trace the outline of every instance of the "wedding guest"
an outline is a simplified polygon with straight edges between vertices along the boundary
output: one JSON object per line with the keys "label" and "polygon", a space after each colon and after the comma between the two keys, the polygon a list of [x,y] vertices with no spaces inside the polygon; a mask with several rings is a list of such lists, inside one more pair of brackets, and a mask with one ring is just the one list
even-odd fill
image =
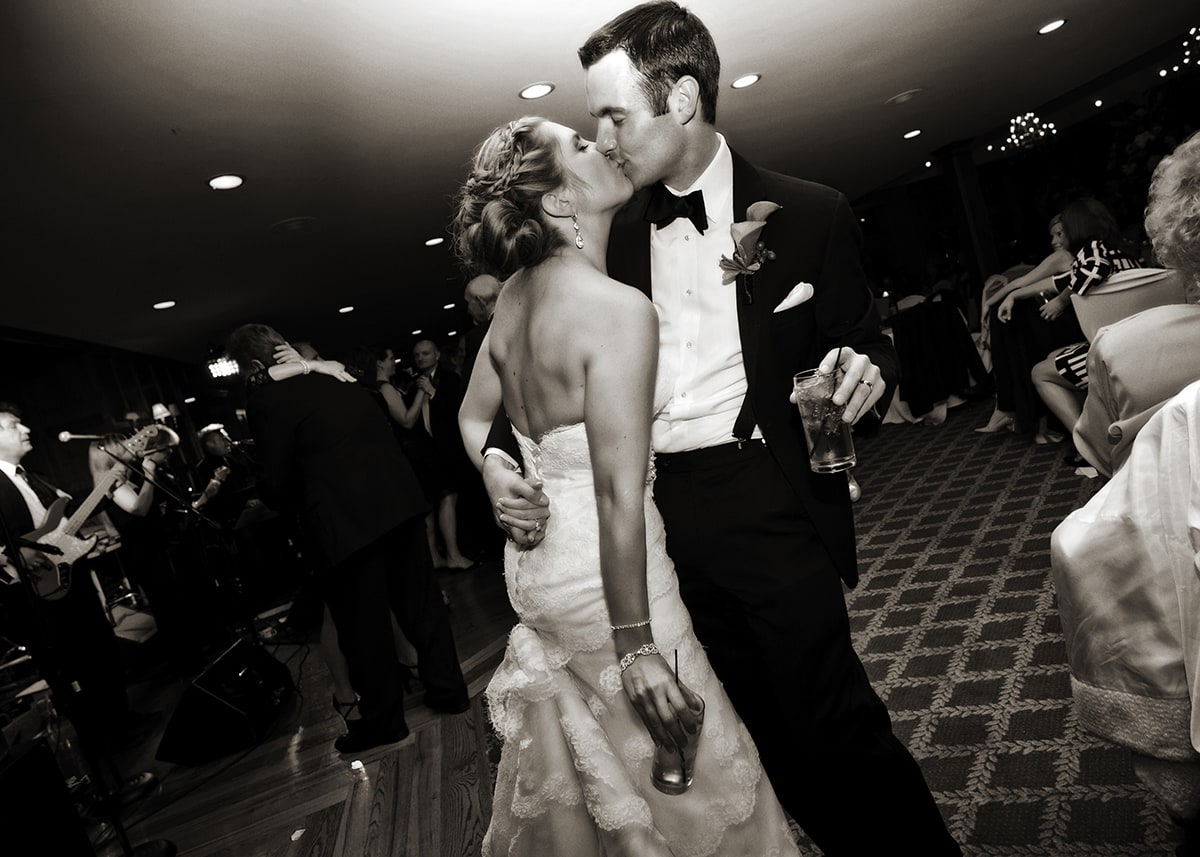
{"label": "wedding guest", "polygon": [[1158,164],[1150,185],[1144,225],[1159,264],[1176,269],[1192,286],[1192,298],[1188,303],[1151,308],[1099,330],[1088,354],[1088,393],[1073,436],[1080,453],[1102,476],[1110,477],[1127,459],[1138,431],[1164,403],[1187,384],[1200,377],[1200,247],[1200,134],[1194,134]]}
{"label": "wedding guest", "polygon": [[464,391],[460,375],[441,364],[441,353],[436,343],[429,339],[421,339],[413,346],[413,362],[417,371],[415,395],[426,397],[420,407],[421,419],[418,430],[422,428],[432,438],[438,483],[435,513],[438,534],[445,553],[444,559],[439,552],[434,552],[434,567],[462,570],[473,568],[475,563],[460,550],[458,503],[460,488],[465,482],[476,478],[465,452],[456,420]]}
{"label": "wedding guest", "polygon": [[[1104,282],[1115,272],[1140,267],[1141,263],[1123,249],[1123,239],[1114,217],[1103,204],[1092,198],[1086,197],[1070,202],[1062,211],[1062,223],[1067,249],[1075,254],[1070,270],[1051,277],[1057,294],[1040,308],[1042,318],[1052,321],[1071,309],[1070,304],[1072,294],[1085,298],[1091,289]],[[1080,416],[1087,383],[1087,357],[1089,342],[1081,337],[1081,341],[1052,352],[1032,368],[1031,376],[1038,393],[1049,409],[1070,433]],[[1034,287],[1029,286],[1014,293],[1005,301],[1029,295]],[[1074,451],[1067,459],[1074,465],[1087,464]]]}
{"label": "wedding guest", "polygon": [[1047,410],[1037,393],[1029,374],[1032,367],[1053,348],[1078,340],[1082,334],[1072,311],[1064,312],[1054,319],[1048,319],[1038,312],[1034,301],[1016,303],[1015,293],[1037,286],[1038,294],[1053,292],[1050,276],[1069,270],[1073,257],[1067,249],[1060,215],[1054,215],[1049,224],[1052,252],[1036,266],[1015,276],[996,275],[986,285],[982,311],[984,328],[988,333],[996,391],[996,407],[988,424],[975,430],[984,433],[1004,430],[1035,431],[1035,442],[1044,443],[1062,440],[1046,426]]}
{"label": "wedding guest", "polygon": [[[1195,572],[1200,563],[1194,528],[1200,508],[1200,476],[1195,455],[1200,436],[1200,307],[1193,303],[1145,310],[1103,329],[1088,356],[1089,389],[1083,417],[1076,428],[1077,443],[1101,471],[1113,477],[1084,507],[1068,516],[1051,537],[1052,578],[1059,598],[1078,720],[1086,729],[1131,750],[1135,771],[1148,788],[1161,798],[1184,833],[1176,857],[1200,856],[1200,662],[1200,593]],[[1175,268],[1200,287],[1200,134],[1194,134],[1156,166],[1149,192],[1144,225],[1159,262]],[[1122,430],[1109,468],[1104,467],[1110,415]]]}
{"label": "wedding guest", "polygon": [[[415,477],[378,408],[357,384],[339,383],[344,367],[336,378],[323,377],[303,358],[277,367],[275,352],[287,343],[273,328],[251,323],[235,330],[227,345],[246,379],[248,417],[262,469],[260,488],[264,500],[274,508],[296,512],[318,551],[318,585],[338,629],[339,646],[346,658],[361,717],[347,721],[347,732],[334,743],[339,752],[351,753],[402,740],[409,734],[403,707],[403,670],[395,655],[389,607],[418,652],[420,677],[426,688],[426,704],[438,711],[461,712],[469,703],[447,615],[428,555],[423,522],[426,506]],[[285,381],[271,379],[274,370],[296,373]]]}
{"label": "wedding guest", "polygon": [[490,324],[502,283],[495,276],[488,274],[479,274],[468,281],[464,291],[464,299],[474,326],[465,334],[464,345],[465,350],[462,376],[469,381],[479,350]]}

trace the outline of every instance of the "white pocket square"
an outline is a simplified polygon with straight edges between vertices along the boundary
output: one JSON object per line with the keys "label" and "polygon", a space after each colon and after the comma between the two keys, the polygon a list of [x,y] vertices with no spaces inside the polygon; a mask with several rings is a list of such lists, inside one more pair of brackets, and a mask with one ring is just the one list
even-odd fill
{"label": "white pocket square", "polygon": [[806,282],[801,282],[794,286],[781,303],[773,309],[773,313],[781,312],[799,305],[808,300],[813,296],[814,292],[813,286]]}

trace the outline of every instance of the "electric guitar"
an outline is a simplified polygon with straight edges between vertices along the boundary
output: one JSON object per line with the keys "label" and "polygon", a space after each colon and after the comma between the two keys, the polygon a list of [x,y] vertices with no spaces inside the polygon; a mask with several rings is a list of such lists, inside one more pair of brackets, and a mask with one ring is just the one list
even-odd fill
{"label": "electric guitar", "polygon": [[[53,548],[53,552],[40,554],[37,561],[26,562],[36,594],[45,600],[54,601],[63,598],[69,591],[71,584],[71,568],[77,560],[91,552],[98,539],[98,534],[82,540],[74,536],[80,527],[92,514],[95,508],[123,476],[123,468],[113,467],[103,476],[73,514],[64,520],[65,510],[70,498],[60,497],[53,502],[40,526],[22,538],[25,542]],[[105,451],[124,462],[130,462],[179,443],[179,436],[167,426],[154,424],[145,427],[129,438],[105,443]]]}

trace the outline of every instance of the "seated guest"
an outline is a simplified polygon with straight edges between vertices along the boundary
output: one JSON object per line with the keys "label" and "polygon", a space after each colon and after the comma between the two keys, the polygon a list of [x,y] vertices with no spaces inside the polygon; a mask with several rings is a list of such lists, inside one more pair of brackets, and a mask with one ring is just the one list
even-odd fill
{"label": "seated guest", "polygon": [[[403,669],[395,653],[389,608],[416,649],[426,705],[443,712],[464,712],[469,703],[448,618],[427,549],[423,520],[427,507],[412,470],[368,393],[360,387],[311,373],[313,365],[301,359],[277,368],[274,353],[287,342],[273,328],[251,323],[235,330],[227,345],[247,381],[247,412],[262,470],[259,486],[263,499],[274,508],[295,512],[312,538],[318,555],[318,586],[332,616],[358,700],[359,719],[347,720],[347,732],[334,743],[339,752],[351,753],[402,740],[409,734],[404,714]],[[276,368],[298,373],[282,382],[271,377]]]}
{"label": "seated guest", "polygon": [[[1151,308],[1100,330],[1094,339],[1088,357],[1089,388],[1082,414],[1075,428],[1075,442],[1081,454],[1104,476],[1111,476],[1127,458],[1135,435],[1164,402],[1200,375],[1200,304],[1192,303]],[[1195,288],[1200,288],[1200,134],[1195,134],[1159,163],[1151,181],[1144,225],[1160,264],[1178,270]]]}
{"label": "seated guest", "polygon": [[1035,432],[1035,443],[1046,443],[1056,440],[1046,427],[1048,411],[1036,391],[1029,374],[1032,367],[1052,349],[1078,340],[1082,335],[1072,310],[1050,318],[1041,312],[1037,301],[1018,301],[1018,297],[1052,291],[1050,276],[1070,269],[1073,257],[1066,249],[1065,238],[1060,215],[1056,215],[1048,222],[1052,252],[1035,267],[991,278],[985,286],[983,309],[983,328],[988,334],[996,392],[996,407],[988,424],[976,430],[985,433],[1007,429],[1024,432]]}
{"label": "seated guest", "polygon": [[[1104,282],[1115,272],[1140,267],[1141,263],[1122,248],[1123,240],[1115,219],[1103,204],[1093,198],[1082,198],[1067,204],[1062,213],[1062,223],[1067,249],[1075,254],[1071,269],[1052,278],[1057,295],[1041,306],[1042,318],[1053,319],[1069,311],[1072,293],[1085,298],[1091,289]],[[1068,431],[1072,431],[1080,415],[1088,381],[1086,368],[1089,343],[1080,336],[1081,341],[1054,351],[1033,367],[1031,376],[1038,393],[1046,405]],[[1072,453],[1067,459],[1077,465],[1087,463]],[[1013,294],[1020,298],[1022,289]]]}
{"label": "seated guest", "polygon": [[[1196,454],[1200,444],[1200,382],[1184,380],[1200,376],[1196,342],[1200,341],[1200,307],[1184,305],[1147,310],[1104,329],[1089,354],[1089,371],[1100,367],[1109,374],[1095,376],[1087,399],[1106,397],[1118,389],[1123,395],[1096,407],[1100,413],[1124,414],[1133,442],[1112,465],[1112,478],[1083,508],[1071,514],[1052,534],[1052,574],[1062,618],[1077,713],[1083,728],[1130,749],[1139,778],[1161,798],[1184,831],[1178,857],[1200,855],[1200,607],[1200,551],[1195,533],[1200,514],[1200,474]],[[1200,135],[1195,135],[1159,164],[1152,180],[1144,225],[1161,263],[1175,267],[1195,283],[1200,272]],[[1082,450],[1104,442],[1086,422],[1076,429]],[[1163,404],[1160,400],[1176,382],[1186,386]],[[1146,412],[1151,414],[1140,432],[1131,431]],[[1118,347],[1122,356],[1106,354]]]}

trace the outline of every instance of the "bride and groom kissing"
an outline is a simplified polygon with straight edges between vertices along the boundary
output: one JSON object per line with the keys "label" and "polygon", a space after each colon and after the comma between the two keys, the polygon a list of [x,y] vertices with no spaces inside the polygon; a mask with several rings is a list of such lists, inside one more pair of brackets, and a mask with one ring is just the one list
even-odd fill
{"label": "bride and groom kissing", "polygon": [[[538,116],[521,118],[496,130],[479,147],[453,223],[458,251],[468,268],[506,281],[459,416],[463,437],[510,539],[504,560],[508,593],[519,620],[487,693],[490,717],[504,742],[484,854],[795,854],[783,808],[827,855],[864,855],[906,848],[925,854],[958,854],[915,760],[891,731],[889,716],[852,648],[842,586],[858,582],[852,513],[844,475],[812,473],[796,409],[789,401],[792,373],[810,367],[841,374],[834,400],[852,423],[891,396],[897,377],[895,353],[881,330],[859,261],[859,229],[845,197],[833,189],[756,168],[739,156],[715,129],[720,57],[704,23],[672,1],[631,8],[596,31],[579,50],[596,140]],[[662,794],[650,786],[656,748],[694,750],[693,786],[682,794]],[[767,219],[747,251],[733,252],[742,215]]]}

